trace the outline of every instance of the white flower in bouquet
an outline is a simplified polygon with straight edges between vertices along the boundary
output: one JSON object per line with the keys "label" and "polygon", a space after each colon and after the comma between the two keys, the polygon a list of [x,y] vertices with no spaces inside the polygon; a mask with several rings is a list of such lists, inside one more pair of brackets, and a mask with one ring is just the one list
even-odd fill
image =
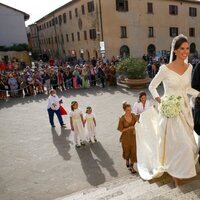
{"label": "white flower in bouquet", "polygon": [[174,118],[178,116],[181,111],[181,101],[182,97],[180,96],[170,95],[172,96],[166,96],[161,99],[160,110],[161,114],[166,117],[169,118]]}

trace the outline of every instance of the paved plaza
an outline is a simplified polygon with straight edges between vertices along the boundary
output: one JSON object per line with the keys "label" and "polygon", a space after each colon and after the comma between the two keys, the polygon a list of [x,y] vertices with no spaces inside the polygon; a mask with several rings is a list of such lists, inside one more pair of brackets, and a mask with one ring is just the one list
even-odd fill
{"label": "paved plaza", "polygon": [[0,100],[0,196],[0,200],[52,200],[80,190],[101,184],[130,174],[126,167],[121,155],[122,153],[119,141],[120,133],[116,130],[119,117],[122,113],[121,103],[125,100],[129,101],[132,105],[137,101],[137,97],[139,90],[135,90],[119,86],[117,87],[111,87],[103,89],[98,87],[87,89],[72,90],[69,93],[65,91],[57,95],[63,99],[63,106],[70,112],[70,102],[74,100],[78,100],[80,109],[85,113],[86,106],[91,106],[96,116],[97,124],[97,135],[98,143],[90,145],[88,144],[83,148],[76,150],[73,141],[73,136],[70,132],[69,117],[65,115],[64,121],[67,125],[66,129],[61,129],[55,116],[55,122],[56,128],[52,129],[48,122],[47,109],[46,111],[47,101],[47,95],[39,95],[32,97],[10,99],[6,102]]}

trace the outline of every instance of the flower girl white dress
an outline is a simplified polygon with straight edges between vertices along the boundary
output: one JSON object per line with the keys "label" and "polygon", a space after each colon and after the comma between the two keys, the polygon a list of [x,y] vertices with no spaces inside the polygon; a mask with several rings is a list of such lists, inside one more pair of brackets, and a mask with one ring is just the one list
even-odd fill
{"label": "flower girl white dress", "polygon": [[189,103],[188,94],[196,97],[199,93],[199,92],[191,88],[191,79],[192,67],[189,63],[187,70],[181,75],[171,70],[165,65],[161,66],[159,72],[152,81],[149,87],[149,89],[153,97],[160,97],[156,89],[162,81],[163,82],[164,90],[164,96],[169,96],[171,95],[182,96],[183,102],[180,114],[174,118],[167,118],[158,113],[153,107],[150,109],[142,113],[140,117],[140,122],[136,126],[137,150],[137,157],[138,161],[137,165],[140,176],[146,180],[161,176],[165,172],[169,173],[172,176],[180,179],[194,177],[196,173],[195,165],[198,157],[198,151],[193,132],[193,119],[191,109]]}

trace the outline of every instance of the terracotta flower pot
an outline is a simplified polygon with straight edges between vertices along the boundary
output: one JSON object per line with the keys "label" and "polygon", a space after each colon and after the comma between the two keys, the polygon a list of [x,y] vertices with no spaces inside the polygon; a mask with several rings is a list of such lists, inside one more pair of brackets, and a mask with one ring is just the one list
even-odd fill
{"label": "terracotta flower pot", "polygon": [[127,85],[132,88],[143,88],[150,83],[151,79],[150,78],[140,79],[129,79],[127,78],[123,80],[119,80],[119,83]]}

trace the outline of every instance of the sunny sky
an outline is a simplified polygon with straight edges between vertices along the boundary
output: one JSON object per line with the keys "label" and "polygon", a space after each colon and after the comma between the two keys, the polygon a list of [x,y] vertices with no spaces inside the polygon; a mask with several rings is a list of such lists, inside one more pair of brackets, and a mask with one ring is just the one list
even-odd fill
{"label": "sunny sky", "polygon": [[32,24],[33,23],[44,16],[50,12],[67,3],[72,0],[0,0],[0,3],[2,3],[15,8],[24,12],[25,12],[30,15],[30,18],[27,22],[26,20],[26,25]]}

